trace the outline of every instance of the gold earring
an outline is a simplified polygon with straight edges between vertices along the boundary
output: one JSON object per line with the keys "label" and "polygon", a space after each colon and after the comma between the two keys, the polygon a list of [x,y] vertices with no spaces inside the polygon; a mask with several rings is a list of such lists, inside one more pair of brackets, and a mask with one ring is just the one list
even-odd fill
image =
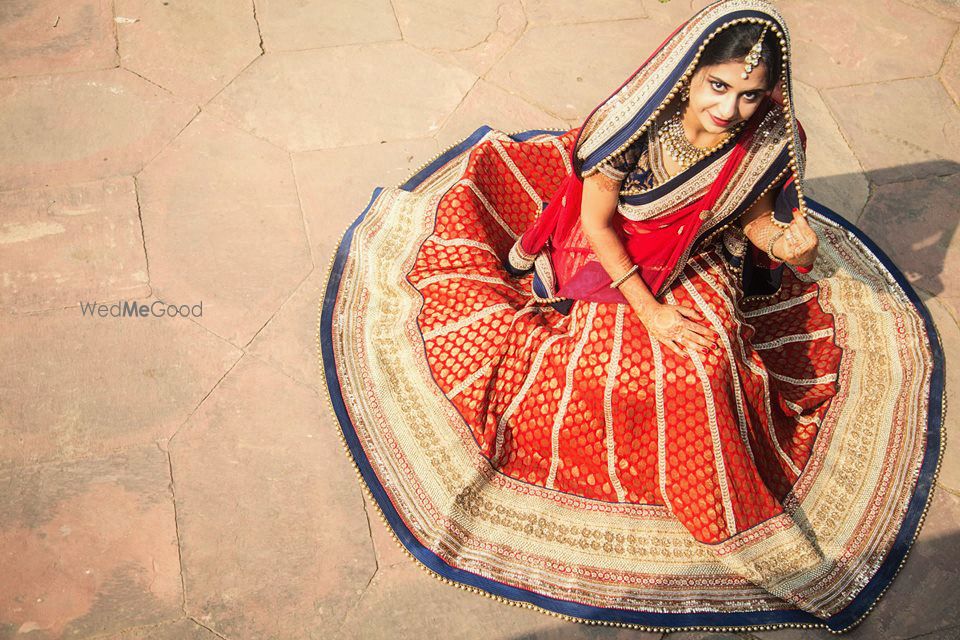
{"label": "gold earring", "polygon": [[685,102],[689,100],[690,87],[689,83],[685,83],[681,89],[680,96],[681,102]]}

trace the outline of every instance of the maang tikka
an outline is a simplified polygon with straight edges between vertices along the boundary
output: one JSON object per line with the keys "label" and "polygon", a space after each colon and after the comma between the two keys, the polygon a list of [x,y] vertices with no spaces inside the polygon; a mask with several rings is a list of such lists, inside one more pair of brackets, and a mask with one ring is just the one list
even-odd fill
{"label": "maang tikka", "polygon": [[761,60],[762,44],[765,36],[770,26],[768,22],[764,27],[757,42],[753,46],[745,58],[745,71],[741,73],[741,76],[744,80],[748,78],[751,71],[758,66]]}

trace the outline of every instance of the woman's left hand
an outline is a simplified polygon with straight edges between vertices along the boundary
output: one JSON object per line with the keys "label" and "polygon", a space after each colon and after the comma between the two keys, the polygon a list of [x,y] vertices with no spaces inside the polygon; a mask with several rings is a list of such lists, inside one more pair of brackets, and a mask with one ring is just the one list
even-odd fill
{"label": "woman's left hand", "polygon": [[817,234],[808,224],[804,215],[800,213],[798,209],[793,209],[793,219],[783,235],[776,243],[774,254],[790,265],[806,267],[813,264],[817,256],[819,241]]}

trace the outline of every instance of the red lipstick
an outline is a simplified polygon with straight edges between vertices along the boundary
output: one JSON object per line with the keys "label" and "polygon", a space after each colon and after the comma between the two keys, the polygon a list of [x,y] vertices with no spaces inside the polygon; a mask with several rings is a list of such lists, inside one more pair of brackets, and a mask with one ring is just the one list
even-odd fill
{"label": "red lipstick", "polygon": [[732,121],[726,120],[722,120],[717,118],[711,114],[708,114],[711,118],[715,125],[721,127],[728,127]]}

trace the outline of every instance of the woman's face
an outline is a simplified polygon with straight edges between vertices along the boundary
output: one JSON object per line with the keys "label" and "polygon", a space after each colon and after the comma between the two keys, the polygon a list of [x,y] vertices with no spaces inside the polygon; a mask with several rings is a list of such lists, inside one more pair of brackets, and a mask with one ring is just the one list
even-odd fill
{"label": "woman's face", "polygon": [[691,125],[697,121],[705,131],[716,134],[720,134],[750,117],[755,112],[765,95],[769,93],[766,89],[766,65],[762,64],[751,72],[746,80],[740,76],[744,71],[745,63],[740,60],[700,68],[691,79],[688,108],[685,117]]}

